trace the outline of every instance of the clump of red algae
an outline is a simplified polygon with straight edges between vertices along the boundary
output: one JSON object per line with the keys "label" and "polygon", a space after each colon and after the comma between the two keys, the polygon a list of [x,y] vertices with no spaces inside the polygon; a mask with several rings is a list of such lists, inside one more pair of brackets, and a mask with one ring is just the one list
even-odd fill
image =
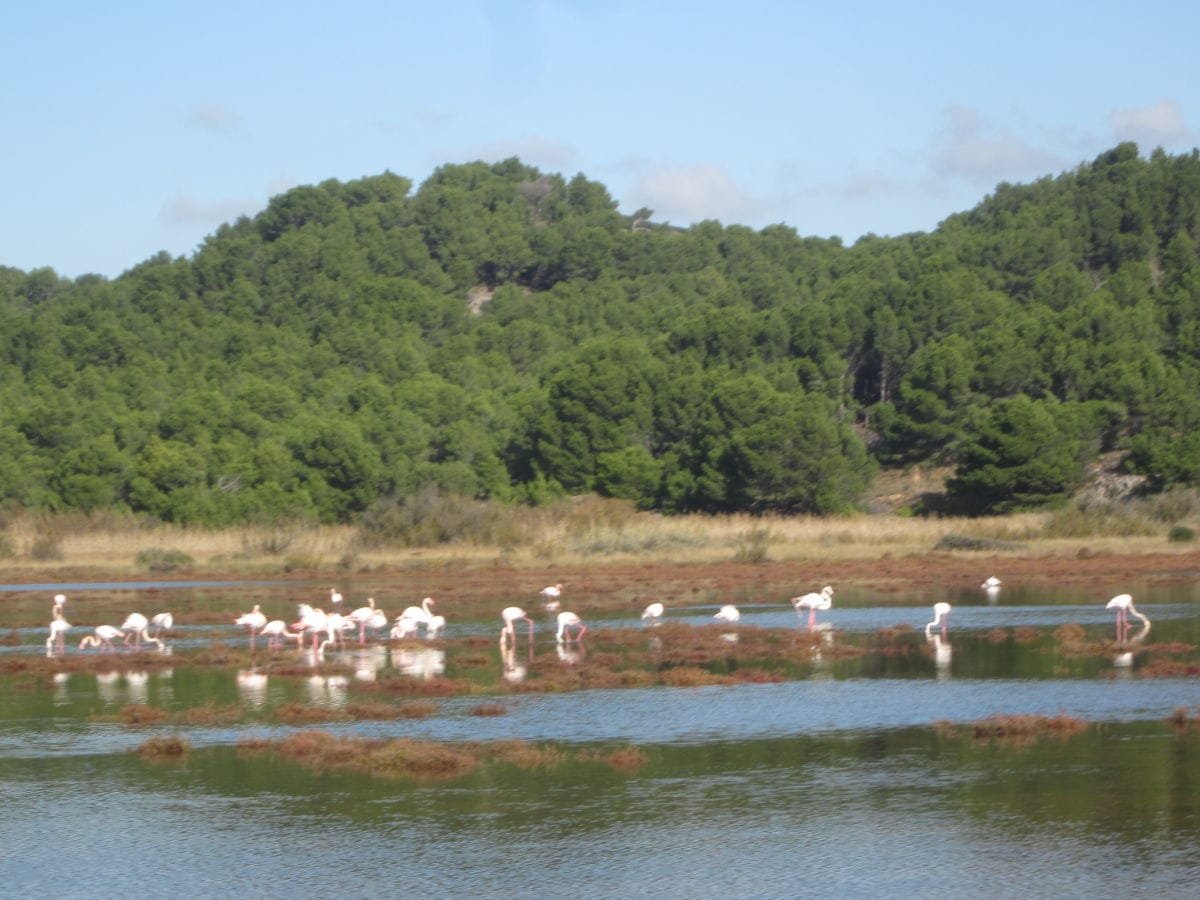
{"label": "clump of red algae", "polygon": [[170,760],[177,760],[190,753],[191,745],[187,740],[180,736],[170,736],[168,737],[153,737],[142,743],[137,749],[137,753],[144,758],[157,761]]}
{"label": "clump of red algae", "polygon": [[1005,643],[1009,637],[1009,632],[1003,628],[995,628],[986,633],[986,638],[987,642],[994,644]]}
{"label": "clump of red algae", "polygon": [[976,721],[972,726],[973,737],[978,740],[998,739],[1003,740],[1013,740],[1032,739],[1046,735],[1062,738],[1066,738],[1086,730],[1090,726],[1086,721],[1063,714],[1048,716],[1027,714],[1025,715],[994,715],[982,720]]}
{"label": "clump of red algae", "polygon": [[343,721],[349,718],[348,713],[326,706],[307,705],[295,702],[289,702],[276,707],[273,713],[275,721],[284,724],[308,724],[320,722]]}
{"label": "clump of red algae", "polygon": [[483,703],[472,707],[469,711],[470,715],[481,717],[492,717],[506,715],[508,712],[508,707],[500,703]]}
{"label": "clump of red algae", "polygon": [[159,723],[167,717],[167,713],[161,709],[144,705],[129,705],[119,709],[118,718],[125,726],[136,727]]}
{"label": "clump of red algae", "polygon": [[1022,645],[1032,643],[1040,639],[1040,633],[1035,629],[1028,626],[1019,626],[1014,631],[1013,636],[1016,643]]}

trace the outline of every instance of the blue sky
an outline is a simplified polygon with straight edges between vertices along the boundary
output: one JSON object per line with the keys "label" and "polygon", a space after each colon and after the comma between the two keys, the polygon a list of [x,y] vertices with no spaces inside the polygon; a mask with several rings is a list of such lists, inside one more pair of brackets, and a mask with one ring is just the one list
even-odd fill
{"label": "blue sky", "polygon": [[20,2],[0,13],[0,265],[115,276],[161,250],[188,257],[219,224],[262,209],[270,197],[295,185],[395,171],[419,184],[441,164],[516,157],[543,170],[604,182],[624,213],[650,206],[656,220],[685,225],[707,218],[759,228],[782,221],[803,235],[857,237],[931,230],[949,214],[973,207],[1001,181],[1022,182],[1068,170],[1126,139],[1179,154],[1200,145],[1200,80],[1193,41],[1200,27],[1200,6],[1193,2],[1009,2],[1005,4],[629,0],[446,0],[436,3],[344,2]]}

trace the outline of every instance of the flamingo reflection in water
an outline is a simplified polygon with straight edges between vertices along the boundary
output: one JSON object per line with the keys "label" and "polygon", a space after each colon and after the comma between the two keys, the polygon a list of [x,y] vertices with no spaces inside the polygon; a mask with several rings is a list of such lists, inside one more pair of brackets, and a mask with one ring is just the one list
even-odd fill
{"label": "flamingo reflection in water", "polygon": [[938,680],[945,680],[949,678],[951,672],[952,654],[952,647],[948,639],[940,634],[930,634],[927,638],[932,647],[936,674]]}
{"label": "flamingo reflection in water", "polygon": [[430,647],[404,648],[397,647],[391,649],[391,665],[405,675],[425,680],[430,680],[437,676],[443,675],[445,671],[445,650]]}
{"label": "flamingo reflection in water", "polygon": [[247,705],[253,708],[260,708],[265,704],[268,682],[268,674],[252,669],[249,670],[239,670],[236,675],[236,685],[240,696]]}
{"label": "flamingo reflection in water", "polygon": [[[518,661],[516,652],[515,641],[512,645],[502,640],[500,645],[502,666],[502,677],[506,681],[515,685],[523,682],[528,672],[528,668],[524,661]],[[528,658],[532,663],[532,644],[529,645]]]}

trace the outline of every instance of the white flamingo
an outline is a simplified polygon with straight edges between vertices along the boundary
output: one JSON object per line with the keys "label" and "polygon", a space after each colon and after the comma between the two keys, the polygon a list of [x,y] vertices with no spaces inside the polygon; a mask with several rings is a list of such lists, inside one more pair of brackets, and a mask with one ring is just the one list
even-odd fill
{"label": "white flamingo", "polygon": [[299,604],[299,620],[291,626],[303,635],[312,634],[312,647],[313,651],[318,651],[318,634],[328,631],[328,617],[322,609],[312,607],[307,604]]}
{"label": "white flamingo", "polygon": [[816,628],[816,614],[818,610],[825,611],[831,608],[834,591],[833,587],[827,585],[818,593],[810,593],[791,599],[791,603],[798,614],[802,614],[802,610],[808,610],[809,615],[807,624],[810,629]]}
{"label": "white flamingo", "polygon": [[577,642],[581,640],[586,630],[586,626],[577,614],[567,611],[559,612],[557,618],[558,626],[556,637],[558,643],[572,640],[571,630],[575,628],[575,635],[573,639]]}
{"label": "white flamingo", "polygon": [[435,605],[435,601],[430,597],[425,597],[422,601],[420,606],[409,606],[401,613],[401,617],[413,619],[421,623],[427,623],[432,614],[430,607]]}
{"label": "white flamingo", "polygon": [[397,616],[389,635],[392,640],[403,640],[415,634],[419,627],[419,623],[416,619],[407,618],[403,616]]}
{"label": "white flamingo", "polygon": [[276,619],[266,622],[259,631],[259,635],[266,636],[268,640],[268,649],[275,649],[281,646],[284,639],[295,639],[299,643],[302,635],[289,632],[285,621]]}
{"label": "white flamingo", "polygon": [[643,620],[649,619],[651,625],[656,625],[664,614],[665,608],[661,602],[653,602],[646,607],[641,616]]}
{"label": "white flamingo", "polygon": [[925,626],[925,634],[928,639],[931,635],[931,629],[940,625],[941,636],[945,638],[947,634],[947,620],[952,610],[952,606],[947,602],[937,602],[933,606],[934,619]]}
{"label": "white flamingo", "polygon": [[247,626],[249,629],[249,640],[251,648],[254,648],[256,633],[263,628],[267,621],[266,617],[261,611],[260,606],[256,604],[251,612],[242,615],[235,619],[234,624],[240,626]]}
{"label": "white flamingo", "polygon": [[382,610],[376,609],[366,623],[366,627],[377,637],[379,632],[388,625],[388,619],[386,615]]}
{"label": "white flamingo", "polygon": [[446,626],[446,620],[444,616],[438,615],[432,615],[426,623],[426,639],[437,639]]}
{"label": "white flamingo", "polygon": [[129,647],[131,639],[135,641],[135,645],[140,648],[142,637],[148,637],[147,632],[149,621],[144,615],[135,612],[128,615],[120,628],[126,632],[123,643]]}
{"label": "white flamingo", "polygon": [[119,637],[124,637],[124,632],[119,629],[109,625],[100,625],[95,628],[93,635],[85,636],[79,644],[79,648],[98,647],[103,650],[115,651],[111,641]]}
{"label": "white flamingo", "polygon": [[1129,628],[1128,617],[1131,613],[1141,620],[1147,631],[1150,626],[1150,620],[1135,608],[1130,594],[1120,594],[1112,598],[1106,605],[1106,609],[1116,609],[1116,619],[1117,641],[1122,642],[1127,641]]}
{"label": "white flamingo", "polygon": [[734,623],[740,620],[740,612],[735,605],[728,604],[723,606],[714,614],[713,618],[721,620],[730,623]]}
{"label": "white flamingo", "polygon": [[64,609],[67,598],[66,595],[61,593],[54,596],[53,603],[54,608],[59,609]]}
{"label": "white flamingo", "polygon": [[366,637],[366,628],[368,623],[376,613],[374,597],[368,598],[368,605],[355,609],[345,617],[359,627],[359,643],[365,643]]}
{"label": "white flamingo", "polygon": [[71,624],[65,619],[61,605],[55,604],[52,613],[53,617],[49,625],[49,635],[45,644],[49,655],[55,648],[60,654],[64,652],[65,638],[65,633],[72,628]]}
{"label": "white flamingo", "polygon": [[342,604],[344,599],[342,594],[338,592],[336,588],[330,588],[330,599],[331,609],[335,610],[340,610]]}
{"label": "white flamingo", "polygon": [[150,621],[150,625],[154,627],[156,637],[161,637],[164,632],[170,631],[173,626],[173,614],[169,612],[161,612],[151,617]]}
{"label": "white flamingo", "polygon": [[563,583],[559,583],[543,588],[539,593],[544,599],[543,605],[544,609],[550,612],[555,612],[559,610],[561,604],[559,599],[562,592]]}
{"label": "white flamingo", "polygon": [[514,647],[516,642],[515,621],[523,620],[528,622],[529,636],[532,641],[534,629],[534,622],[521,607],[511,606],[502,610],[501,614],[503,625],[500,637],[501,642],[507,644],[508,638],[512,638]]}

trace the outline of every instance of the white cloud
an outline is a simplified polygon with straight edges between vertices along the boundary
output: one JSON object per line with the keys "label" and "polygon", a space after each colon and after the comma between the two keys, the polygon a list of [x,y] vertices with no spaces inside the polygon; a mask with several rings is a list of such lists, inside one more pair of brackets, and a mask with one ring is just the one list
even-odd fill
{"label": "white cloud", "polygon": [[630,190],[632,208],[644,206],[653,209],[657,220],[692,222],[707,219],[718,219],[724,222],[741,223],[753,218],[759,204],[736,184],[730,175],[720,167],[708,165],[675,166],[659,166],[641,175]]}
{"label": "white cloud", "polygon": [[227,200],[208,203],[183,195],[176,195],[165,202],[160,210],[159,219],[165,224],[174,226],[215,225],[234,220],[241,215],[253,212],[261,205],[250,201]]}
{"label": "white cloud", "polygon": [[194,105],[188,110],[186,119],[188,124],[211,132],[226,133],[236,131],[241,126],[241,117],[234,111],[220,105],[207,103]]}
{"label": "white cloud", "polygon": [[1177,104],[1166,99],[1150,106],[1116,109],[1109,113],[1108,119],[1114,135],[1120,140],[1130,140],[1149,145],[1169,144],[1179,141],[1191,141],[1193,133],[1186,123]]}
{"label": "white cloud", "polygon": [[959,177],[984,183],[1045,174],[1066,164],[1057,154],[1037,147],[1021,136],[1006,129],[992,127],[971,107],[953,106],[946,109],[947,125],[940,145],[933,154],[935,175]]}

